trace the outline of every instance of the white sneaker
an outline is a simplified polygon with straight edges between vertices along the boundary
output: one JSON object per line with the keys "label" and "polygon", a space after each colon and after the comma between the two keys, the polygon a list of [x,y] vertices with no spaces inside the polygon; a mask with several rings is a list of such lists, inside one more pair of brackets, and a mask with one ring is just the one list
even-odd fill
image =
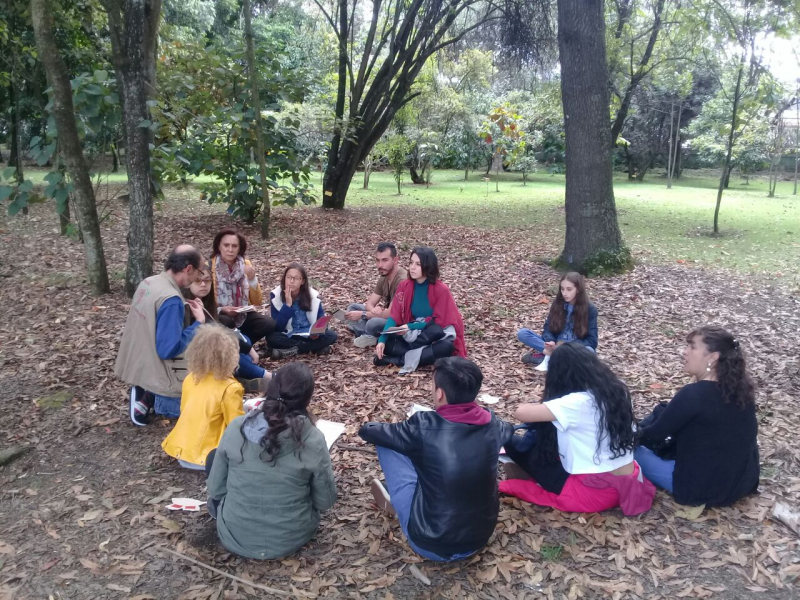
{"label": "white sneaker", "polygon": [[548,372],[549,355],[546,355],[544,359],[539,365],[535,367],[535,370],[543,372]]}
{"label": "white sneaker", "polygon": [[365,348],[377,345],[378,338],[374,336],[370,335],[362,335],[355,338],[353,343],[355,347],[361,348]]}
{"label": "white sneaker", "polygon": [[379,480],[373,479],[370,486],[374,501],[377,507],[385,512],[390,516],[395,516],[396,512],[391,503],[391,500],[387,490]]}

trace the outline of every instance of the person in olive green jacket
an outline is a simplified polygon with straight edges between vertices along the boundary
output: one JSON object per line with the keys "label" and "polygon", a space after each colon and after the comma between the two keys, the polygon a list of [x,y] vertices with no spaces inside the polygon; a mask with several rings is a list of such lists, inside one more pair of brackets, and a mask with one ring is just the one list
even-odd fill
{"label": "person in olive green jacket", "polygon": [[294,362],[278,370],[270,382],[265,400],[260,406],[244,416],[234,419],[226,429],[218,448],[207,456],[209,511],[217,520],[217,531],[221,541],[228,550],[242,556],[257,559],[272,559],[284,557],[297,551],[314,536],[320,521],[320,514],[334,505],[337,495],[335,481],[328,448],[322,432],[316,428],[309,416],[308,408],[314,388],[313,374],[307,364]]}

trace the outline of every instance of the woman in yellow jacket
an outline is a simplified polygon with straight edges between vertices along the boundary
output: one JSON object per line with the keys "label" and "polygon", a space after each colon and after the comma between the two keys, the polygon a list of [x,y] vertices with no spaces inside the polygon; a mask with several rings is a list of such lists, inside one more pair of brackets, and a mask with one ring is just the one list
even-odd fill
{"label": "woman in yellow jacket", "polygon": [[180,416],[175,427],[161,444],[167,454],[179,460],[182,467],[203,471],[208,453],[217,447],[228,424],[234,419],[245,414],[243,408],[244,388],[232,375],[239,362],[239,344],[233,332],[220,325],[208,324],[200,327],[187,349],[186,355],[188,362],[189,376],[183,381]]}

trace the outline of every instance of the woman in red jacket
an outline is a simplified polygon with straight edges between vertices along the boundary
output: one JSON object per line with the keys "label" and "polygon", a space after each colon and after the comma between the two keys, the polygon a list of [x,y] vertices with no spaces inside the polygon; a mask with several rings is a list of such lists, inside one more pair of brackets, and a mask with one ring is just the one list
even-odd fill
{"label": "woman in red jacket", "polygon": [[399,284],[391,304],[391,315],[377,344],[373,364],[377,366],[392,365],[401,367],[400,374],[406,374],[414,371],[419,366],[432,365],[437,359],[453,355],[466,357],[463,320],[448,287],[440,281],[438,259],[432,248],[420,245],[412,250],[408,271],[410,277]]}

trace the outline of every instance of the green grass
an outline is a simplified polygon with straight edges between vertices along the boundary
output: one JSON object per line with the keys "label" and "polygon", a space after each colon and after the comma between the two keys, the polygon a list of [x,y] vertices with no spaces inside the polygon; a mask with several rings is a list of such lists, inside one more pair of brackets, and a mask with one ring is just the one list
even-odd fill
{"label": "green grass", "polygon": [[[623,174],[615,176],[615,193],[619,219],[625,241],[632,248],[636,260],[657,263],[693,263],[800,281],[797,265],[800,261],[800,196],[792,196],[792,182],[780,182],[775,198],[767,198],[767,181],[754,178],[749,185],[735,177],[723,197],[720,218],[720,236],[711,236],[717,184],[716,173],[688,174],[668,190],[662,173],[652,172],[644,183],[630,182]],[[530,228],[532,235],[546,235],[556,253],[563,243],[564,221],[564,175],[534,174],[524,187],[519,173],[500,174],[499,192],[495,191],[495,175],[487,185],[480,172],[472,172],[468,181],[463,181],[463,171],[435,171],[430,187],[414,185],[406,178],[402,185],[403,195],[397,195],[396,185],[391,173],[373,173],[369,190],[362,190],[362,173],[355,174],[347,202],[347,207],[411,207],[439,212],[448,223],[489,229]],[[36,183],[42,183],[46,170],[27,169],[25,174]],[[125,172],[108,175],[110,185],[125,183]],[[319,173],[313,173],[312,182],[317,191],[321,188]]]}
{"label": "green grass", "polygon": [[[797,265],[800,261],[800,196],[792,196],[792,182],[780,182],[775,198],[767,198],[767,181],[754,180],[748,185],[735,178],[723,197],[720,215],[720,236],[711,236],[717,183],[712,177],[686,177],[667,190],[664,178],[655,174],[643,183],[631,182],[624,176],[615,176],[615,193],[620,223],[626,243],[632,248],[637,259],[660,263],[681,261],[724,267],[750,273],[757,272],[779,277],[797,275]],[[519,173],[500,174],[499,193],[495,191],[494,174],[489,185],[481,180],[482,173],[473,173],[468,181],[463,181],[463,172],[436,171],[430,188],[403,183],[403,195],[398,196],[394,180],[389,173],[372,174],[369,190],[363,190],[360,174],[354,180],[348,199],[348,206],[408,206],[446,211],[452,223],[485,228],[510,228],[529,227],[552,232],[560,247],[564,228],[564,176],[537,174],[523,187]]]}

